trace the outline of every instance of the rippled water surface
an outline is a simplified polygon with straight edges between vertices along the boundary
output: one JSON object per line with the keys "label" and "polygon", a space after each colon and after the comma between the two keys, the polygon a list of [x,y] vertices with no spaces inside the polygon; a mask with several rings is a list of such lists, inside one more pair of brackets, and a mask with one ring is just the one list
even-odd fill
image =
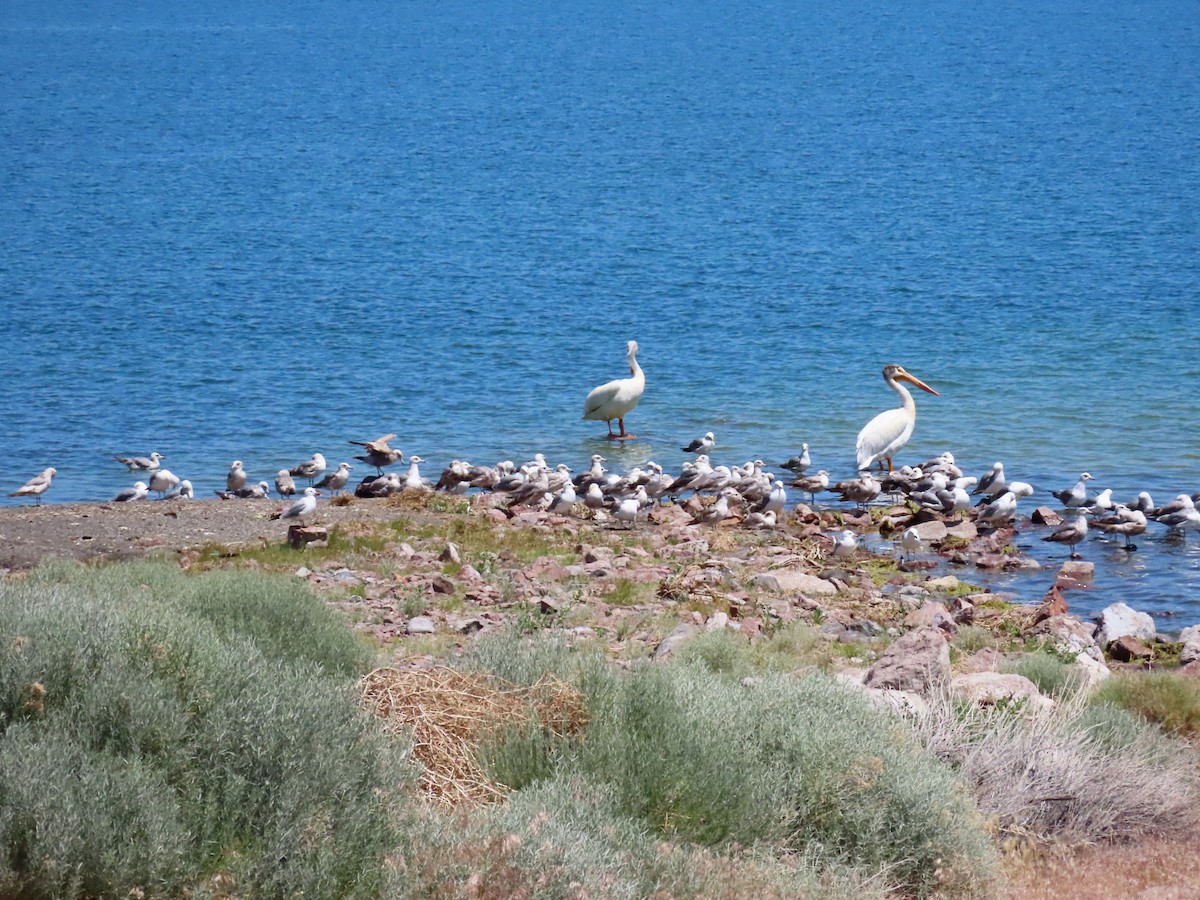
{"label": "rippled water surface", "polygon": [[[918,461],[949,448],[977,474],[1001,458],[1010,473],[1045,489],[1068,487],[1085,468],[1122,500],[1146,488],[1159,499],[1199,489],[1200,347],[1200,24],[1190,3],[953,4],[645,3],[151,3],[135,5],[13,0],[0,13],[0,360],[0,433],[11,490],[48,464],[60,470],[48,500],[107,499],[131,479],[110,457],[159,451],[206,494],[236,457],[261,478],[318,450],[337,461],[351,450],[346,441],[391,431],[436,469],[453,456],[483,462],[545,454],[579,467],[602,444],[603,426],[578,420],[587,389],[622,373],[624,341],[638,339],[649,388],[628,424],[642,439],[608,455],[621,466],[653,458],[677,470],[681,443],[712,427],[722,462],[778,458],[809,442],[816,464],[849,476],[855,433],[872,414],[895,403],[878,371],[899,361],[942,393],[919,398],[918,430],[900,461]],[[1200,534],[1177,542],[1153,527],[1131,559],[1100,540],[1084,546],[1099,567],[1094,591],[1071,596],[1077,610],[1119,600],[1200,622]],[[996,585],[1040,597],[1049,573]]]}

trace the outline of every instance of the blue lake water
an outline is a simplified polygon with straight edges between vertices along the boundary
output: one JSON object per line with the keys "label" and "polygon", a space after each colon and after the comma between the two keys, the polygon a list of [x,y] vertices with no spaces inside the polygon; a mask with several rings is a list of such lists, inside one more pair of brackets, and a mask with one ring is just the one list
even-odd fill
{"label": "blue lake water", "polygon": [[[781,458],[808,441],[817,467],[852,475],[854,435],[873,413],[896,404],[878,372],[898,361],[942,393],[920,396],[916,434],[897,462],[919,461],[949,448],[976,475],[1003,459],[1009,474],[1046,489],[1068,487],[1084,469],[1123,500],[1146,488],[1159,500],[1200,490],[1200,18],[1190,2],[947,3],[643,3],[221,2],[116,4],[12,0],[0,12],[0,434],[10,491],[48,464],[60,470],[47,501],[108,499],[132,479],[110,456],[161,452],[206,495],[236,457],[258,478],[312,454],[350,459],[347,440],[397,432],[396,444],[429,460],[433,475],[452,456],[479,462],[546,456],[579,467],[599,448],[620,468],[652,458],[677,471],[683,442],[713,428],[720,462]],[[1152,525],[1132,560],[1098,539],[1083,548],[1099,565],[1094,591],[1070,597],[1080,611],[1118,600],[1200,622],[1200,534],[1174,541]],[[638,339],[649,388],[626,425],[642,438],[621,449],[607,447],[603,426],[578,419],[591,386],[623,374],[625,340]],[[995,585],[1039,597],[1052,577],[1047,572]]]}

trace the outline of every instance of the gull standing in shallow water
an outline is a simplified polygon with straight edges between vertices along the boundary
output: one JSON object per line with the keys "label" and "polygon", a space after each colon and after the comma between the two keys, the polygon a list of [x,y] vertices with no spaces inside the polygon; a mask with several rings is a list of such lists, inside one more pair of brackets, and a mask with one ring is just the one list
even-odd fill
{"label": "gull standing in shallow water", "polygon": [[166,458],[166,457],[156,452],[152,452],[149,457],[134,457],[128,458],[116,456],[112,457],[117,461],[127,466],[130,471],[152,471],[158,469],[160,464],[159,461]]}
{"label": "gull standing in shallow water", "polygon": [[1085,514],[1080,511],[1073,521],[1058,528],[1048,536],[1044,537],[1043,541],[1066,544],[1071,548],[1071,559],[1079,558],[1079,554],[1075,551],[1075,547],[1086,537],[1088,530],[1088,522]]}
{"label": "gull standing in shallow water", "polygon": [[31,496],[35,498],[37,505],[41,505],[41,497],[51,486],[53,477],[58,473],[54,467],[48,467],[35,477],[30,479],[20,488],[9,494],[10,497]]}
{"label": "gull standing in shallow water", "polygon": [[[637,406],[644,392],[645,376],[637,361],[638,343],[632,340],[627,343],[627,360],[632,375],[628,378],[615,380],[594,388],[586,397],[582,418],[586,420],[606,420],[608,427],[608,439],[613,440],[633,439],[635,435],[626,433],[622,418]],[[620,433],[614,434],[610,425],[614,418],[619,421]]]}
{"label": "gull standing in shallow water", "polygon": [[703,437],[695,439],[689,443],[686,447],[681,448],[684,452],[693,453],[702,453],[707,454],[715,445],[715,436],[713,432],[709,431]]}
{"label": "gull standing in shallow water", "polygon": [[884,411],[873,418],[859,433],[856,444],[856,457],[857,467],[860,471],[868,469],[876,462],[886,462],[888,471],[893,471],[892,456],[907,443],[914,429],[916,416],[915,403],[910,393],[898,382],[905,381],[936,396],[938,392],[910,374],[902,366],[891,364],[884,367],[883,374],[886,384],[900,395],[902,402],[901,407]]}

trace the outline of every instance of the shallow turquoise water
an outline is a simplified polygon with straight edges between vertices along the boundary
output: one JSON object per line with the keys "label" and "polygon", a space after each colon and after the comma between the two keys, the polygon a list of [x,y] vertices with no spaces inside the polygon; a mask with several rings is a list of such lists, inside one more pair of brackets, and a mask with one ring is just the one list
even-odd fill
{"label": "shallow turquoise water", "polygon": [[[1003,459],[1010,473],[1047,489],[1069,486],[1085,468],[1122,500],[1146,487],[1159,499],[1198,489],[1200,197],[1200,31],[1189,3],[1010,4],[998,10],[958,4],[618,4],[248,3],[143,4],[131,10],[53,1],[8,3],[0,17],[0,359],[5,360],[0,426],[13,488],[48,464],[59,468],[53,500],[105,499],[130,482],[111,454],[166,453],[170,467],[207,493],[236,457],[262,478],[319,450],[339,460],[354,439],[391,431],[436,469],[452,456],[486,462],[543,453],[579,467],[603,443],[603,429],[578,418],[588,388],[622,374],[624,341],[638,339],[650,386],[628,425],[643,437],[615,457],[679,467],[681,444],[710,428],[718,432],[720,461],[785,457],[807,440],[818,465],[848,476],[857,429],[893,401],[878,372],[899,361],[943,394],[918,398],[920,417],[904,462],[952,449],[971,472]],[[1198,536],[1177,545],[1151,532],[1134,562],[1106,557],[1087,605],[1122,599],[1200,620]],[[1027,596],[1044,591],[1048,575],[1016,585]]]}

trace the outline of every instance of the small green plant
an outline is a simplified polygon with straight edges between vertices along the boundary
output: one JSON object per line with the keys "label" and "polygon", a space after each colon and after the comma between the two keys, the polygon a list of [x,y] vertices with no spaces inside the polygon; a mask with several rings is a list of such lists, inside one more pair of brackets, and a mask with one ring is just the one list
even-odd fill
{"label": "small green plant", "polygon": [[1108,679],[1096,693],[1095,701],[1113,703],[1161,727],[1165,732],[1189,736],[1200,735],[1200,684],[1191,679],[1180,677],[1170,673],[1151,673],[1120,674]]}
{"label": "small green plant", "polygon": [[398,606],[403,615],[407,618],[424,615],[429,610],[429,599],[424,589],[419,587],[407,592]]}

